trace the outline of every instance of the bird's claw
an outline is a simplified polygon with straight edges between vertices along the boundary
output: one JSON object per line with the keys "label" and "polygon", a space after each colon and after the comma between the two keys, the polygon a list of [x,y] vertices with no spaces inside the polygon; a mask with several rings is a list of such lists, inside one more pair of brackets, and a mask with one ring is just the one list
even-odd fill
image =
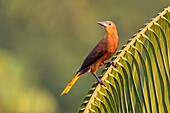
{"label": "bird's claw", "polygon": [[110,62],[104,63],[107,64],[114,66],[116,69],[117,63],[113,61]]}
{"label": "bird's claw", "polygon": [[99,79],[97,83],[97,84],[104,85],[106,88],[106,86],[103,81]]}
{"label": "bird's claw", "polygon": [[117,63],[112,61],[111,64],[113,66],[116,68],[117,67]]}

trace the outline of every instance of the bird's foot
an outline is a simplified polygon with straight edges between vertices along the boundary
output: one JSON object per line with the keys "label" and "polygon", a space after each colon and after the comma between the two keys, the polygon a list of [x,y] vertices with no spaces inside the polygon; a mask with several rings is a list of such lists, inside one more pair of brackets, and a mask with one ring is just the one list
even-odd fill
{"label": "bird's foot", "polygon": [[105,65],[111,65],[115,67],[116,69],[117,63],[113,61],[105,63]]}
{"label": "bird's foot", "polygon": [[112,61],[111,64],[113,66],[116,68],[117,67],[117,63]]}
{"label": "bird's foot", "polygon": [[97,84],[104,85],[106,88],[106,86],[103,81],[99,79],[97,83]]}
{"label": "bird's foot", "polygon": [[104,85],[106,87],[104,83],[97,75],[93,73],[93,74],[97,80],[98,81],[97,84],[99,83],[100,85]]}

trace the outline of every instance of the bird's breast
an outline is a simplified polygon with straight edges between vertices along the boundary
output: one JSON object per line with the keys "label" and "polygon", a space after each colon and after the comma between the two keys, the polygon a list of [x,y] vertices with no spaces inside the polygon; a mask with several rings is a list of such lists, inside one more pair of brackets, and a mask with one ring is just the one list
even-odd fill
{"label": "bird's breast", "polygon": [[107,47],[107,53],[113,55],[116,51],[118,47],[118,40],[113,38],[109,38],[108,40]]}

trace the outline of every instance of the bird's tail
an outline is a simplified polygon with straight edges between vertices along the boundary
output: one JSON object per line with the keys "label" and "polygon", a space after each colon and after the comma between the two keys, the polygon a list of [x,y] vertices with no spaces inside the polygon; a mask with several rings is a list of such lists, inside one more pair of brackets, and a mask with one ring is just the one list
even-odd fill
{"label": "bird's tail", "polygon": [[68,93],[69,91],[72,87],[76,81],[77,81],[81,74],[81,72],[80,72],[76,73],[76,74],[71,80],[68,84],[60,95],[61,96],[64,94]]}

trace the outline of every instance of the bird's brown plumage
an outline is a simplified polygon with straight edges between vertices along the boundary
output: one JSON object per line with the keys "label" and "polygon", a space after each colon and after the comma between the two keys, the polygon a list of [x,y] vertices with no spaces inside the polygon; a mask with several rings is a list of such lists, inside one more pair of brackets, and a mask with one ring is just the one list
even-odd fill
{"label": "bird's brown plumage", "polygon": [[80,76],[88,71],[90,71],[96,78],[99,82],[99,83],[103,85],[103,81],[100,80],[96,75],[97,70],[99,66],[103,66],[105,64],[104,61],[110,58],[116,51],[118,47],[118,35],[116,27],[114,23],[110,21],[106,21],[102,22],[98,22],[99,25],[103,26],[106,32],[106,34],[98,43],[92,50],[85,59],[79,70],[78,70],[76,74],[69,83],[61,94],[62,95],[68,92]]}

